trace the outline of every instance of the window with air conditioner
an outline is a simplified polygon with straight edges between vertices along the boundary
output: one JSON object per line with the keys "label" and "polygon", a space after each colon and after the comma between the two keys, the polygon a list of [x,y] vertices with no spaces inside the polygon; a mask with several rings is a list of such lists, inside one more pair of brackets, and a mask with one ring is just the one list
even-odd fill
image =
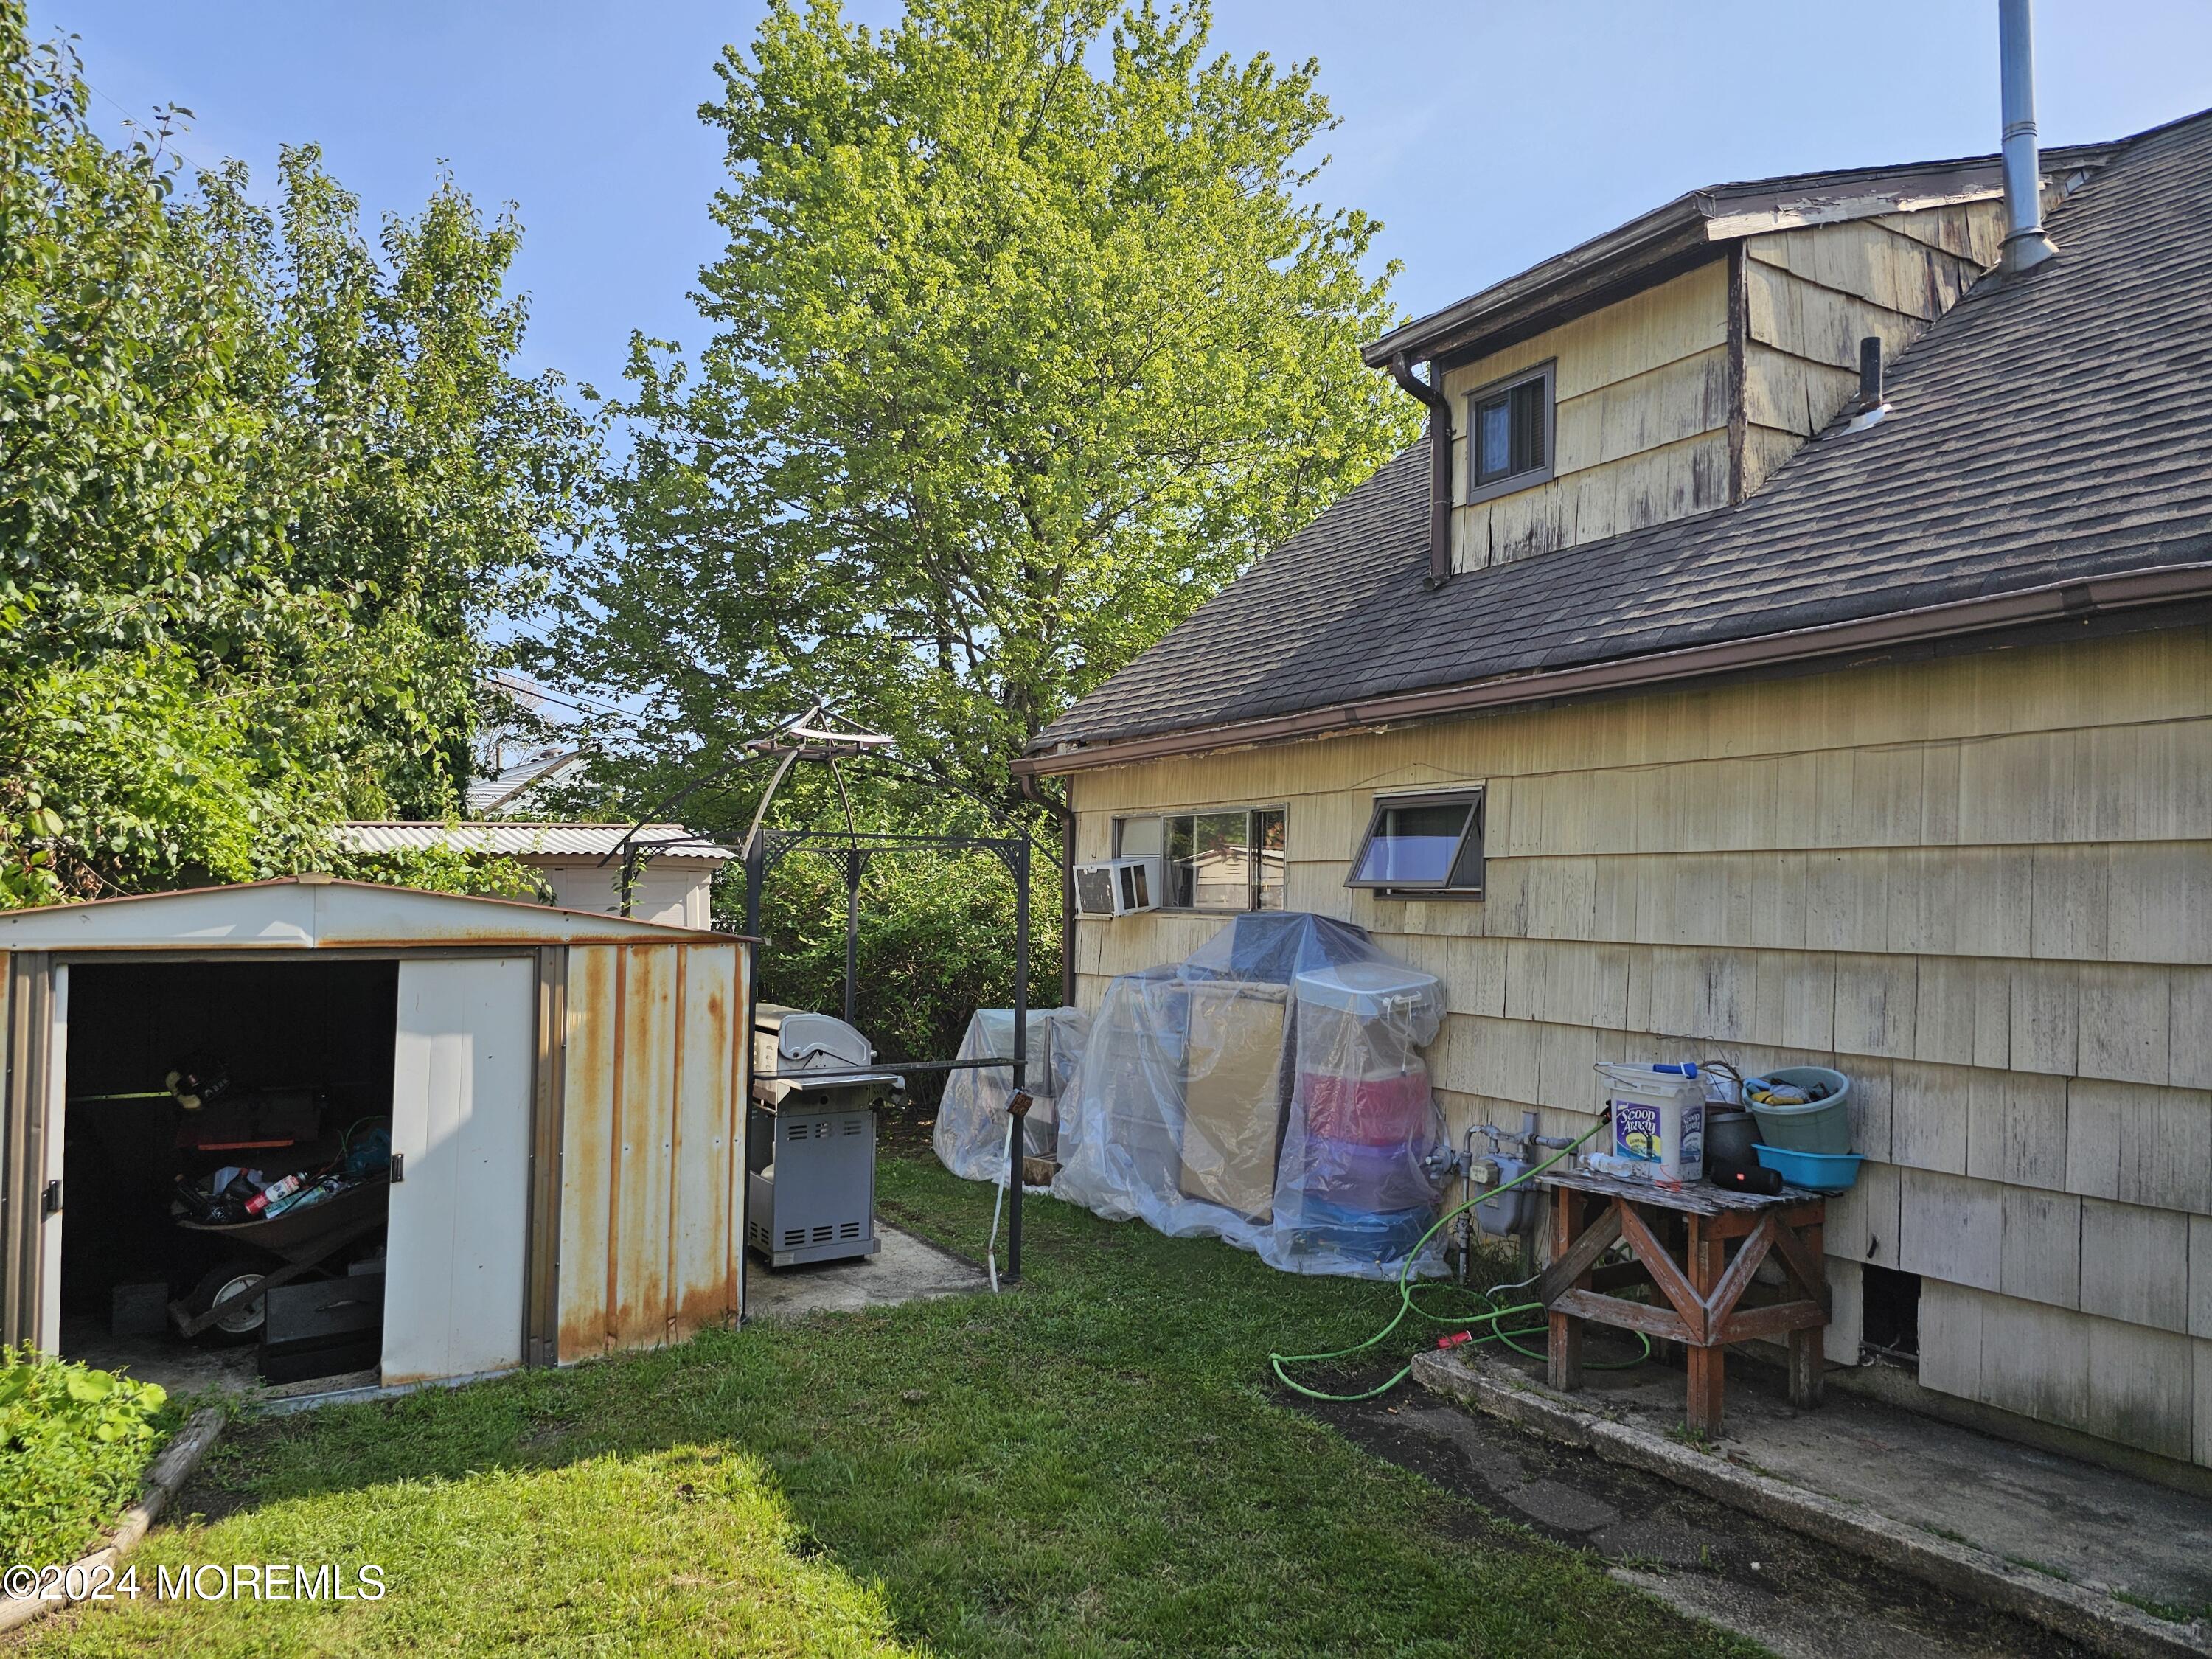
{"label": "window with air conditioner", "polygon": [[1243,807],[1200,812],[1125,817],[1115,821],[1115,851],[1117,857],[1160,856],[1164,908],[1219,912],[1280,910],[1285,906],[1286,812],[1281,807]]}

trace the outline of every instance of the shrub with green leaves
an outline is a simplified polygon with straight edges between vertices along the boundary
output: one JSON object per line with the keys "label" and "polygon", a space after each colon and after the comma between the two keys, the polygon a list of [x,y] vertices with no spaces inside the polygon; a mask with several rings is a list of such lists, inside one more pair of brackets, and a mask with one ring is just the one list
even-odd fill
{"label": "shrub with green leaves", "polygon": [[156,1385],[44,1356],[26,1348],[0,1350],[0,1563],[66,1563],[82,1553],[138,1493],[147,1466],[173,1425],[166,1392]]}

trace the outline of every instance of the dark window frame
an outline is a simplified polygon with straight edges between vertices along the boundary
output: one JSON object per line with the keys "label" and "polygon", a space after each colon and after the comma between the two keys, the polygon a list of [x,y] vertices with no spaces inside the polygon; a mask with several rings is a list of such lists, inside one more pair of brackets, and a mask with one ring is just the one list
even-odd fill
{"label": "dark window frame", "polygon": [[[1486,890],[1486,784],[1471,784],[1453,788],[1374,796],[1369,820],[1356,846],[1344,884],[1347,888],[1371,891],[1377,898],[1407,900],[1482,900]],[[1455,842],[1443,878],[1435,882],[1387,882],[1358,876],[1387,812],[1413,807],[1454,805],[1466,804],[1472,807]],[[1454,881],[1468,855],[1471,839],[1474,880],[1471,884]]]}
{"label": "dark window frame", "polygon": [[[1476,504],[1551,481],[1556,471],[1556,359],[1549,361],[1477,387],[1467,394],[1467,438],[1466,489],[1462,505]],[[1481,467],[1480,411],[1486,404],[1505,399],[1510,421],[1511,394],[1518,388],[1534,383],[1541,383],[1541,459],[1528,466],[1485,477]]]}

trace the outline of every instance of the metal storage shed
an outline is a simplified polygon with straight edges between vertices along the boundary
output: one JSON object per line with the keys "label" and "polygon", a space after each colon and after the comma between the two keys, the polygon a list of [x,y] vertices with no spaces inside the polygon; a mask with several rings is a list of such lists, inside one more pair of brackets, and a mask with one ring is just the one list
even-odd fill
{"label": "metal storage shed", "polygon": [[62,1351],[64,1219],[71,1203],[99,1201],[65,1182],[71,1097],[161,1072],[160,1041],[182,1020],[254,1022],[273,1046],[338,1043],[381,1099],[387,1076],[393,1170],[387,1228],[380,1375],[384,1385],[465,1376],[665,1342],[741,1317],[745,1170],[740,1115],[749,1088],[750,942],[732,936],[521,903],[307,877],[0,914],[0,1033],[6,1062],[0,1116],[0,1339]]}

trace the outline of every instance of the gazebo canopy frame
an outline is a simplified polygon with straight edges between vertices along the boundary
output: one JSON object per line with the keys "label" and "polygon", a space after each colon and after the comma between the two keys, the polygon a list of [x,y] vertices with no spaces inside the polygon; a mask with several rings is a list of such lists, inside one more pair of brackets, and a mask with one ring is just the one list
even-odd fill
{"label": "gazebo canopy frame", "polygon": [[[741,864],[745,878],[744,933],[758,939],[762,899],[768,879],[783,859],[805,849],[836,854],[844,876],[846,896],[843,1018],[856,1025],[858,1014],[860,890],[871,858],[921,853],[990,854],[1006,866],[1013,881],[1015,939],[1012,1070],[1014,1103],[1026,1106],[1032,841],[1018,823],[1003,835],[941,835],[867,831],[859,830],[846,784],[846,764],[871,761],[888,762],[911,776],[941,789],[951,786],[897,760],[892,738],[837,715],[828,701],[817,698],[806,709],[743,744],[735,759],[691,782],[653,808],[602,862],[619,857],[623,862],[624,912],[638,860],[659,844],[642,839],[647,830],[696,790],[750,763],[773,760],[774,765],[742,844]],[[823,766],[834,788],[844,823],[842,828],[779,829],[770,823],[771,810],[786,780],[801,762]],[[1004,1280],[1018,1280],[1021,1271],[1023,1137],[1010,1136],[1008,1182],[1008,1259]],[[869,1072],[940,1073],[1008,1066],[1008,1060],[988,1057],[971,1060],[901,1059],[875,1061]],[[809,1071],[808,1082],[830,1081],[837,1074]],[[775,1081],[777,1073],[755,1073],[756,1081]],[[750,980],[757,1003],[760,975]],[[753,1009],[747,1008],[746,1030],[751,1029]]]}

